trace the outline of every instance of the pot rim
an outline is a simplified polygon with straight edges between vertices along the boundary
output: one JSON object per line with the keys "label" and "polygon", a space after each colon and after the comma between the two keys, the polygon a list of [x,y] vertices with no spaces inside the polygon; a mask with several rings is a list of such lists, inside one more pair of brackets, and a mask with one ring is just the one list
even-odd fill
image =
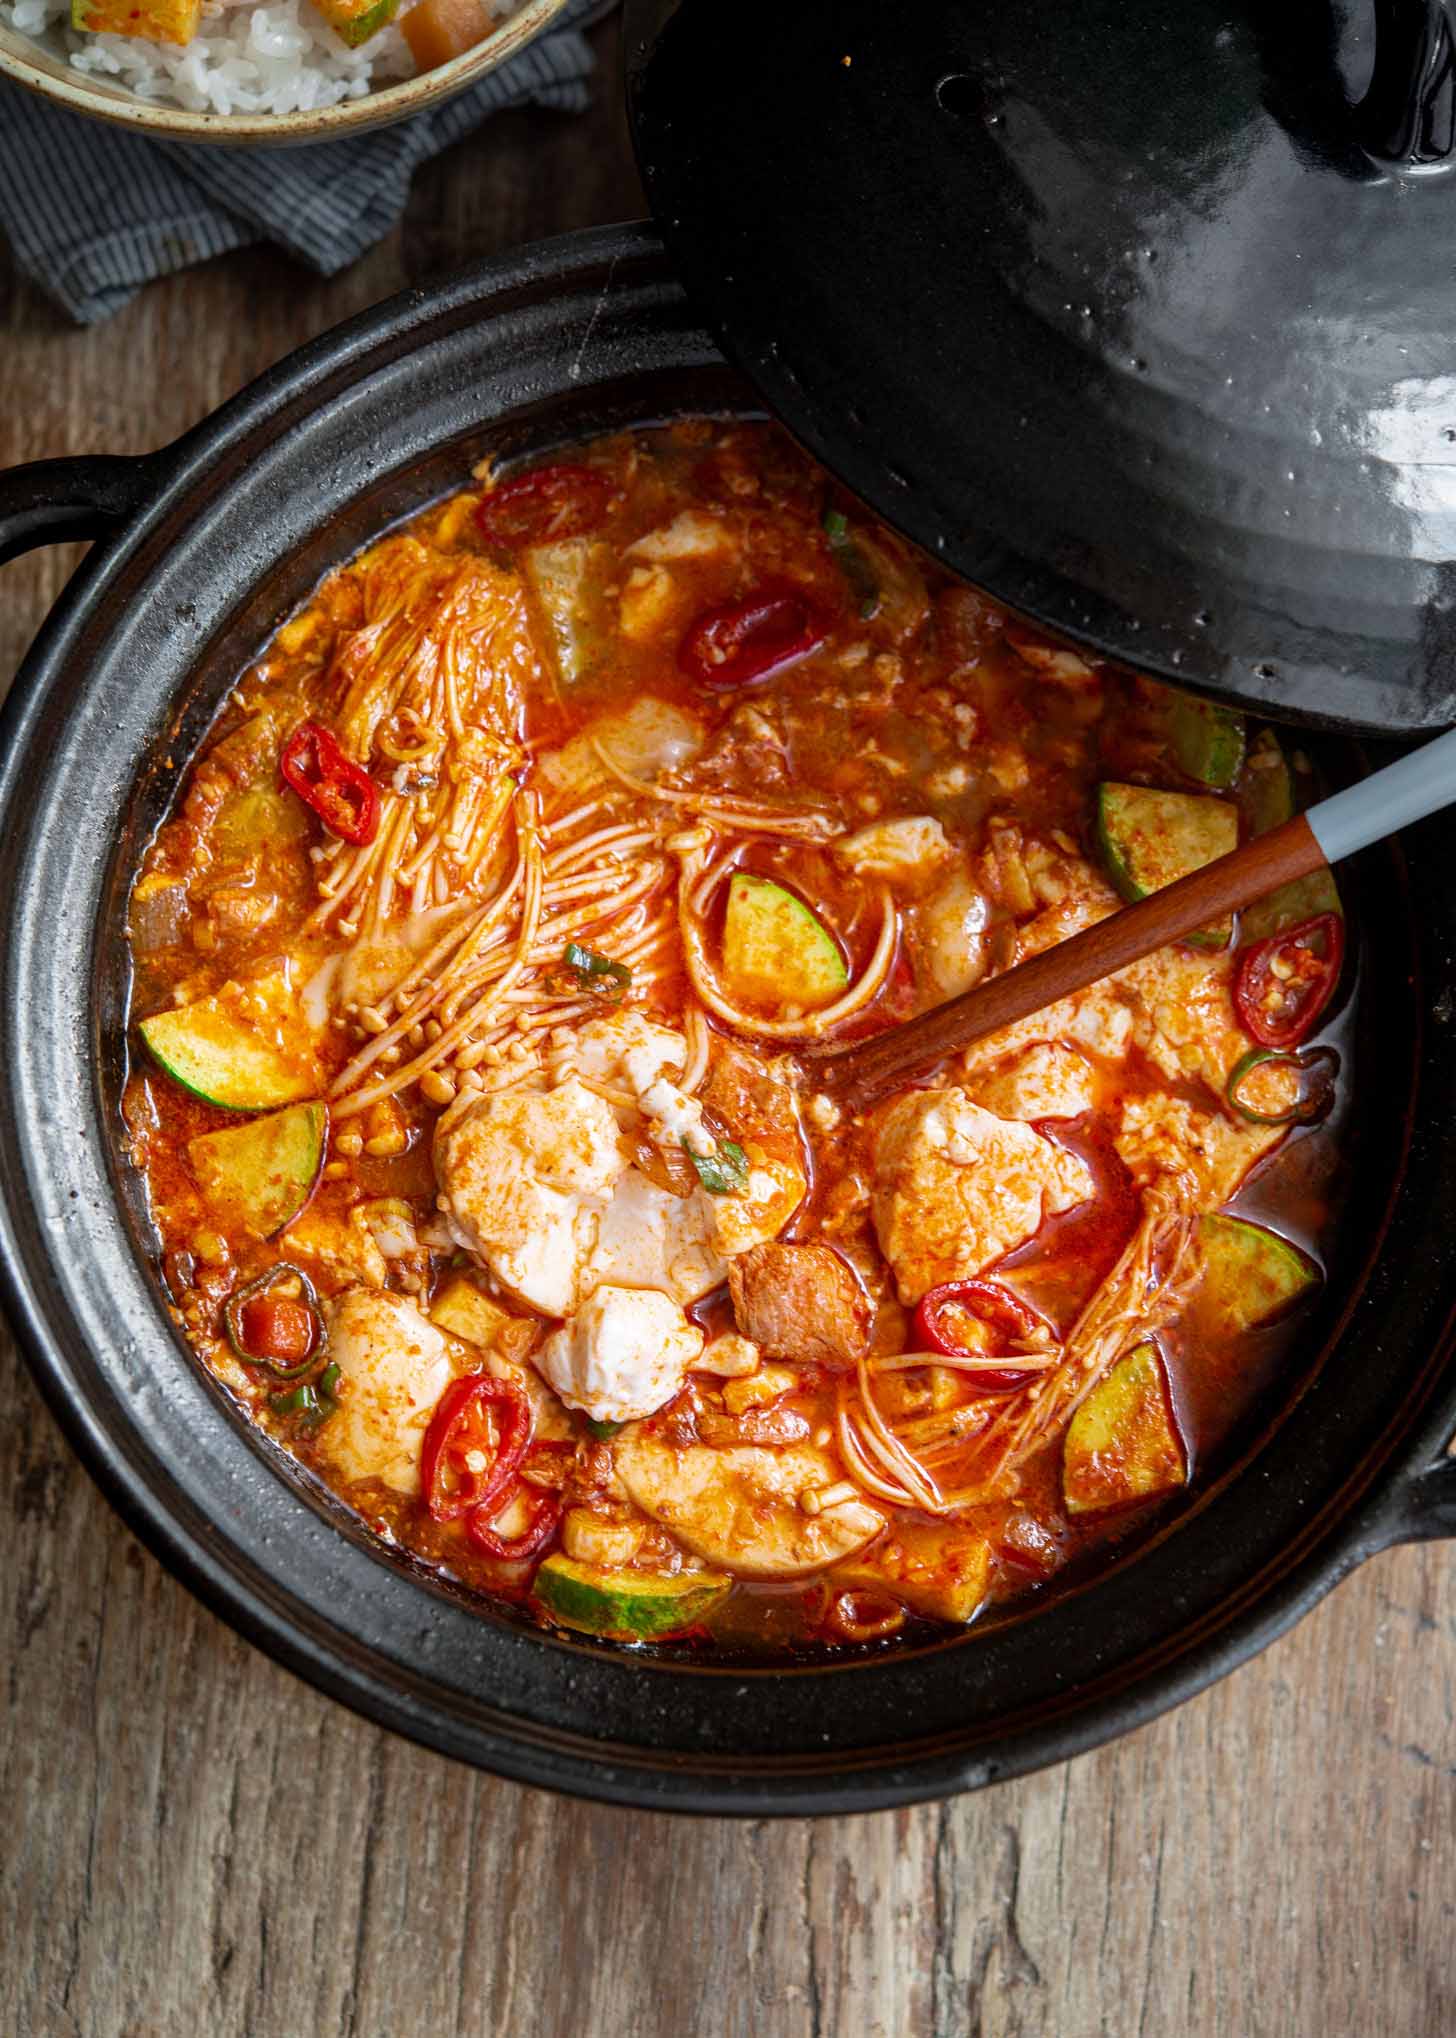
{"label": "pot rim", "polygon": [[[520,1781],[629,1805],[752,1816],[880,1809],[998,1780],[1077,1754],[1174,1706],[1275,1638],[1364,1557],[1398,1539],[1456,1529],[1456,1491],[1445,1472],[1426,1473],[1456,1422],[1456,1378],[1449,1377],[1450,1315],[1443,1311],[1397,1415],[1351,1477],[1341,1476],[1273,1562],[1251,1572],[1194,1632],[1175,1627],[1131,1666],[1021,1724],[972,1733],[951,1747],[947,1735],[796,1755],[721,1755],[607,1741],[479,1704],[470,1718],[443,1714],[427,1680],[392,1661],[380,1670],[367,1648],[291,1597],[219,1519],[195,1508],[169,1464],[154,1457],[114,1391],[81,1377],[56,1326],[60,1297],[36,1278],[36,1265],[53,1272],[65,1255],[37,1239],[28,1253],[23,1158],[0,1147],[0,1292],[41,1390],[78,1454],[131,1528],[202,1601],[279,1661],[378,1723]],[[0,716],[0,811],[22,825],[23,762],[76,641],[168,511],[234,475],[247,440],[267,428],[277,437],[366,373],[370,362],[407,360],[430,333],[465,328],[509,285],[541,289],[604,274],[587,339],[618,278],[662,263],[652,230],[634,227],[575,235],[469,271],[430,292],[407,292],[301,349],[148,464],[149,502],[89,557],[52,612]],[[822,1690],[848,1675],[869,1682],[887,1665],[850,1663],[789,1669],[695,1668],[690,1676],[729,1703],[738,1684],[808,1680]],[[636,1690],[682,1682],[681,1666],[628,1661]],[[974,1634],[924,1654],[972,1663],[984,1640]],[[538,1653],[578,1663],[605,1653],[538,1638]],[[1143,1572],[1153,1553],[1148,1547],[1112,1575]],[[1159,1547],[1172,1547],[1200,1509],[1194,1507]],[[18,1011],[2,1021],[6,1030],[36,1023]],[[1051,1605],[1026,1620],[1053,1619]]]}

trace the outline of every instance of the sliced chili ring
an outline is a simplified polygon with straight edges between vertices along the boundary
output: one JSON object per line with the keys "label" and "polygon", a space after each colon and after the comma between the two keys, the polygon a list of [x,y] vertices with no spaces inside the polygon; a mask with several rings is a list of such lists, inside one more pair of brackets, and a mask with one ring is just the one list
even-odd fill
{"label": "sliced chili ring", "polygon": [[1326,912],[1241,949],[1235,971],[1232,996],[1241,1026],[1259,1046],[1274,1049],[1291,1048],[1307,1035],[1338,984],[1344,953],[1344,922],[1340,913]]}
{"label": "sliced chili ring", "polygon": [[848,1642],[860,1643],[884,1639],[904,1628],[906,1617],[905,1608],[888,1592],[873,1588],[851,1588],[837,1594],[832,1600],[826,1622],[837,1636]]}
{"label": "sliced chili ring", "polygon": [[607,477],[596,469],[577,463],[554,463],[506,479],[484,496],[476,509],[476,523],[487,541],[508,552],[581,535],[602,521],[612,492]]}
{"label": "sliced chili ring", "polygon": [[[1002,1284],[981,1278],[947,1282],[929,1289],[916,1308],[912,1331],[919,1347],[951,1357],[972,1356],[968,1347],[956,1337],[945,1320],[953,1309],[963,1310],[1009,1341],[1031,1342],[1046,1331],[1046,1324],[1029,1305]],[[1027,1383],[1028,1371],[1011,1366],[1001,1369],[976,1370],[974,1385],[984,1392],[1013,1392]]]}
{"label": "sliced chili ring", "polygon": [[[297,1381],[313,1369],[320,1357],[323,1340],[323,1323],[315,1289],[306,1274],[291,1263],[281,1261],[233,1292],[223,1307],[223,1323],[227,1339],[236,1355],[247,1364],[262,1366],[280,1380]],[[297,1283],[299,1297],[273,1297],[271,1291],[286,1280]]]}
{"label": "sliced chili ring", "polygon": [[[465,1518],[465,1531],[470,1542],[482,1553],[497,1559],[518,1560],[533,1555],[547,1543],[555,1532],[562,1513],[562,1503],[555,1493],[514,1480],[508,1491],[491,1501],[472,1509]],[[515,1538],[503,1538],[491,1525],[512,1501],[519,1497],[529,1499],[532,1511],[526,1528]]]}
{"label": "sliced chili ring", "polygon": [[678,650],[678,666],[700,685],[716,690],[727,690],[764,682],[818,649],[826,640],[828,630],[806,596],[789,583],[765,585],[743,601],[713,607],[699,616],[684,635]]}
{"label": "sliced chili ring", "polygon": [[[1230,1109],[1249,1123],[1269,1127],[1314,1123],[1326,1114],[1332,1100],[1334,1079],[1339,1063],[1338,1055],[1331,1048],[1318,1048],[1298,1053],[1280,1049],[1252,1048],[1235,1064],[1226,1082],[1225,1097]],[[1290,1109],[1276,1113],[1261,1113],[1243,1101],[1239,1092],[1255,1069],[1271,1065],[1291,1067],[1300,1077],[1299,1093]],[[1307,1086],[1306,1078],[1316,1074],[1318,1081]]]}
{"label": "sliced chili ring", "polygon": [[426,1505],[434,1521],[455,1521],[479,1508],[502,1505],[531,1439],[534,1418],[523,1388],[516,1381],[478,1372],[454,1380],[440,1398],[425,1434],[421,1455],[421,1482]]}
{"label": "sliced chili ring", "polygon": [[355,846],[367,846],[377,834],[379,818],[379,790],[366,771],[346,755],[332,731],[317,721],[306,721],[293,731],[280,757],[280,772],[286,784],[314,811],[332,833]]}

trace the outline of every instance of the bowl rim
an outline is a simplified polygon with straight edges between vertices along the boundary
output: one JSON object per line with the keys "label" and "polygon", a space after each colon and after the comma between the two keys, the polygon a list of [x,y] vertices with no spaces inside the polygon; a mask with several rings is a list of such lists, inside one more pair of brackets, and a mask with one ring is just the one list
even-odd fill
{"label": "bowl rim", "polygon": [[[210,591],[182,569],[261,504],[273,529],[252,538],[259,558],[276,562],[289,516],[317,517],[305,495],[267,492],[302,463],[325,479],[337,443],[358,443],[360,465],[331,478],[348,501],[405,470],[411,433],[438,450],[433,406],[488,401],[471,369],[485,328],[531,404],[544,400],[532,361],[519,358],[523,307],[551,336],[551,358],[573,397],[647,377],[654,348],[673,370],[723,362],[685,313],[650,229],[598,229],[501,258],[377,306],[284,360],[152,463],[145,501],[108,542],[95,546],[45,626],[0,717],[0,878],[17,878],[0,1022],[14,1080],[0,1091],[0,1128],[16,1121],[21,1137],[0,1137],[0,1293],[43,1394],[91,1473],[141,1539],[209,1606],[278,1661],[378,1723],[459,1759],[533,1785],[646,1808],[765,1816],[883,1809],[984,1785],[1081,1753],[1181,1702],[1270,1642],[1363,1558],[1403,1536],[1456,1532],[1456,1483],[1443,1475],[1435,1499],[1451,1516],[1422,1527],[1410,1497],[1456,1424],[1452,1301],[1442,1282],[1406,1280],[1376,1259],[1339,1326],[1346,1364],[1324,1367],[1292,1398],[1284,1420],[1207,1502],[1063,1609],[898,1660],[771,1670],[649,1664],[517,1631],[475,1609],[435,1612],[419,1593],[396,1625],[399,1576],[258,1462],[278,1503],[254,1518],[241,1452],[225,1434],[212,1462],[232,1483],[207,1485],[164,1450],[170,1433],[219,1432],[196,1361],[173,1379],[152,1362],[159,1311],[147,1290],[143,1343],[86,1338],[96,1310],[111,1307],[106,1222],[121,1223],[113,1163],[71,1191],[76,1140],[110,1127],[95,1111],[106,1015],[97,1011],[89,889],[36,882],[95,856],[53,783],[149,669],[107,641],[141,629],[153,646],[183,637],[188,675],[252,582],[247,542]],[[1403,1025],[1436,1107],[1407,1129],[1421,1169],[1403,1169],[1407,1254],[1450,1250],[1441,1213],[1456,1200],[1456,1155],[1439,1131],[1456,1113],[1456,1069],[1421,1016],[1445,975],[1393,980],[1390,1025]],[[1420,879],[1433,924],[1454,911],[1428,855]],[[467,1615],[473,1648],[465,1664],[443,1652]],[[1033,1687],[1008,1682],[1041,1647]],[[395,438],[380,457],[379,432],[395,416]],[[372,1611],[356,1622],[361,1579]],[[186,603],[169,605],[168,570]]]}
{"label": "bowl rim", "polygon": [[45,45],[8,23],[0,23],[0,74],[69,112],[154,138],[213,145],[294,145],[333,140],[399,122],[463,90],[525,49],[564,11],[570,0],[524,0],[524,4],[473,48],[441,66],[323,108],[284,114],[197,113],[140,99],[126,87],[76,71],[57,56],[55,71],[23,54],[27,48],[49,56]]}

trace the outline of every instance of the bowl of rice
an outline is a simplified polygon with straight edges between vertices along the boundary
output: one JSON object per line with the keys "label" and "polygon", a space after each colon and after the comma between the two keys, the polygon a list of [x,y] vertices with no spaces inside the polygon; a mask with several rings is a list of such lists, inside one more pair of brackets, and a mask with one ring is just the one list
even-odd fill
{"label": "bowl of rice", "polygon": [[460,91],[522,50],[562,11],[568,0],[0,0],[0,74],[70,110],[172,141],[278,145],[329,140],[402,120]]}

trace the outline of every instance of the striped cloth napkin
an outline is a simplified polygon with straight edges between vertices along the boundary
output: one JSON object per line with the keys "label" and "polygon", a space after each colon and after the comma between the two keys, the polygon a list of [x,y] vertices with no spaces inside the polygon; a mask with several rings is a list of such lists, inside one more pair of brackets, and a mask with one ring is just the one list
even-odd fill
{"label": "striped cloth napkin", "polygon": [[463,94],[398,125],[351,139],[279,150],[222,148],[149,140],[67,113],[9,83],[0,85],[0,225],[19,267],[79,325],[110,317],[147,282],[252,243],[271,241],[325,276],[344,268],[389,231],[404,207],[414,170],[501,110],[530,103],[573,113],[588,106],[594,60],[581,29],[607,10],[599,0],[574,0],[555,29]]}

